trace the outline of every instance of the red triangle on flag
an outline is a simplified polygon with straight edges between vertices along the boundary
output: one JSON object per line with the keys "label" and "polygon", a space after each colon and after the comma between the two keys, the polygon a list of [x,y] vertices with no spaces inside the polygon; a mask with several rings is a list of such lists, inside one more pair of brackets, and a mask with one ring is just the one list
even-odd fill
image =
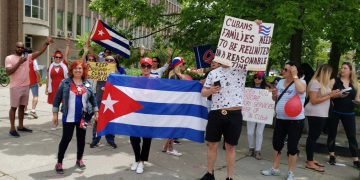
{"label": "red triangle on flag", "polygon": [[102,99],[99,111],[99,114],[97,123],[97,127],[96,131],[98,132],[102,130],[106,127],[109,122],[117,118],[137,111],[145,107],[139,103],[108,82],[107,82],[105,86],[105,88]]}
{"label": "red triangle on flag", "polygon": [[108,32],[106,28],[104,26],[101,20],[98,20],[96,24],[95,30],[91,38],[91,39],[95,41],[102,40],[111,40],[112,38],[112,37]]}

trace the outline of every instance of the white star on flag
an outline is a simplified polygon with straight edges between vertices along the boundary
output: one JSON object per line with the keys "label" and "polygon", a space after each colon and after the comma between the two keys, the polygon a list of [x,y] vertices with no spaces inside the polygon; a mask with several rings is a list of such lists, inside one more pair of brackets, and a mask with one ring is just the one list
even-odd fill
{"label": "white star on flag", "polygon": [[105,113],[107,109],[110,109],[114,114],[114,110],[113,105],[117,103],[118,102],[120,101],[112,100],[110,95],[109,93],[106,100],[102,100],[102,101],[101,103],[105,105],[104,112]]}
{"label": "white star on flag", "polygon": [[101,30],[99,30],[98,33],[98,35],[103,36],[105,33]]}

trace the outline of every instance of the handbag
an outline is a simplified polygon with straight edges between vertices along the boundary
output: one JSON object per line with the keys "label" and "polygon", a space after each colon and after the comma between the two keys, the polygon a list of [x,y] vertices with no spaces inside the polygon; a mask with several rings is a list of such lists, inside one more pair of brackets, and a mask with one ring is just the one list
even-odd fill
{"label": "handbag", "polygon": [[294,82],[293,80],[284,90],[279,96],[276,101],[275,104],[275,111],[274,115],[276,118],[276,106],[279,101],[284,94],[288,89]]}

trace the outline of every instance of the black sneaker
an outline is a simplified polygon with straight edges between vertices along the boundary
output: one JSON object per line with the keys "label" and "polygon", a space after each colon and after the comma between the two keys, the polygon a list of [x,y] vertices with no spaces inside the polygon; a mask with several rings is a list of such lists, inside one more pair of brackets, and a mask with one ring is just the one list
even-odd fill
{"label": "black sneaker", "polygon": [[64,171],[62,167],[62,163],[57,163],[55,166],[56,173],[59,174],[64,174]]}
{"label": "black sneaker", "polygon": [[98,146],[98,143],[93,142],[91,143],[90,144],[90,148],[94,148]]}
{"label": "black sneaker", "polygon": [[353,161],[353,164],[355,168],[360,169],[360,161],[359,160],[357,161]]}
{"label": "black sneaker", "polygon": [[109,145],[114,149],[118,148],[117,147],[117,145],[113,142],[108,142]]}
{"label": "black sneaker", "polygon": [[226,180],[234,180],[230,177],[227,177]]}
{"label": "black sneaker", "polygon": [[9,135],[16,138],[19,138],[20,136],[16,130],[12,131],[9,131]]}
{"label": "black sneaker", "polygon": [[173,144],[177,145],[181,145],[181,142],[177,141],[179,140],[175,140],[174,139]]}
{"label": "black sneaker", "polygon": [[25,127],[21,128],[18,127],[17,130],[19,131],[32,133],[34,131]]}
{"label": "black sneaker", "polygon": [[208,171],[200,180],[215,180],[215,178],[214,174],[210,174]]}
{"label": "black sneaker", "polygon": [[331,165],[336,165],[336,160],[335,156],[330,156],[328,164],[329,163]]}

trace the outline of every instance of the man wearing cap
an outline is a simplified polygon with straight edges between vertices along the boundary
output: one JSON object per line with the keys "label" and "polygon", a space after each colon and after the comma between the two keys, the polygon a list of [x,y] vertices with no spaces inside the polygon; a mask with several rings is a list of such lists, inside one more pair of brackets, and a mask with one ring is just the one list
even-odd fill
{"label": "man wearing cap", "polygon": [[208,74],[201,93],[205,97],[212,96],[212,101],[211,110],[208,116],[208,123],[206,129],[206,139],[208,142],[208,159],[207,168],[208,172],[200,180],[211,180],[215,179],[214,174],[214,168],[217,152],[219,142],[223,134],[226,148],[227,172],[227,180],[231,180],[232,179],[235,160],[235,147],[238,143],[241,132],[242,124],[242,115],[241,108],[243,105],[243,94],[245,85],[247,70],[237,69],[222,64],[219,68],[213,70]]}
{"label": "man wearing cap", "polygon": [[[96,100],[99,107],[100,108],[102,98],[106,81],[97,81],[96,86]],[[101,139],[101,136],[97,136],[96,131],[97,122],[95,122],[93,129],[93,138],[91,143],[90,144],[90,148],[94,148],[97,147],[98,144]],[[112,148],[116,149],[117,147],[117,146],[114,139],[116,137],[112,134],[106,134],[105,137],[107,142]],[[106,64],[107,63],[116,63],[114,57],[110,56],[106,56],[104,60]]]}

